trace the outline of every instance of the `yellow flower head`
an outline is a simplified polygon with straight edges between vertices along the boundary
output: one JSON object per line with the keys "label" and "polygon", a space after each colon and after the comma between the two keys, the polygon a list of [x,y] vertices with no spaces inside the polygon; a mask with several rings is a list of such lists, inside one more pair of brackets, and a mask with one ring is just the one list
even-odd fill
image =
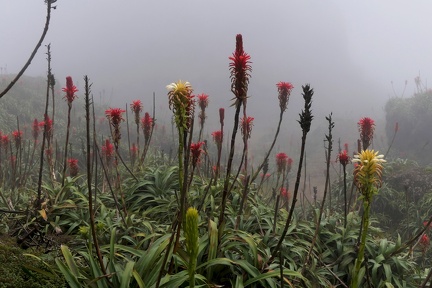
{"label": "yellow flower head", "polygon": [[191,84],[188,82],[179,80],[178,82],[167,85],[166,87],[168,90],[169,105],[170,109],[172,109],[174,113],[177,126],[181,126],[187,129],[189,125],[190,119],[193,115],[194,111],[194,102],[192,93],[193,91]]}
{"label": "yellow flower head", "polygon": [[373,150],[365,149],[367,150],[362,150],[359,154],[355,155],[352,161],[357,164],[354,171],[355,178],[355,182],[357,186],[360,190],[362,194],[370,200],[370,195],[371,197],[374,190],[373,188],[377,188],[381,186],[382,173],[383,169],[382,163],[387,161],[383,160],[384,155],[378,155],[378,151],[376,152]]}

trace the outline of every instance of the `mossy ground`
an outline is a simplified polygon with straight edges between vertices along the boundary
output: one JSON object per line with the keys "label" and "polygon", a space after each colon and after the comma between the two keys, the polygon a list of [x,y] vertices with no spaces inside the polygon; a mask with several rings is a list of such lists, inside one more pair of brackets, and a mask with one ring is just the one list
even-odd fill
{"label": "mossy ground", "polygon": [[[66,282],[60,273],[53,274],[47,266],[41,261],[25,254],[32,254],[38,257],[51,267],[55,267],[54,256],[51,254],[43,254],[43,251],[39,251],[35,249],[22,250],[16,243],[16,239],[5,234],[0,236],[0,288],[34,288],[67,287]],[[36,272],[35,270],[40,271],[42,272]]]}

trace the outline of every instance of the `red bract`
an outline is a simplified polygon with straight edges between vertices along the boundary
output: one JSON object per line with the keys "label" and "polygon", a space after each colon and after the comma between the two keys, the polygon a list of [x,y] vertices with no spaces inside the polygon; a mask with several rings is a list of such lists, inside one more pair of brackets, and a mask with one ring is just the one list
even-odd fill
{"label": "red bract", "polygon": [[427,234],[424,233],[421,237],[419,241],[419,243],[425,251],[429,246],[430,244],[430,240]]}
{"label": "red bract", "polygon": [[337,162],[338,160],[341,164],[342,165],[346,167],[347,164],[349,163],[350,159],[346,150],[344,150],[340,152],[337,157]]}
{"label": "red bract", "polygon": [[375,130],[375,125],[374,120],[368,117],[362,117],[358,123],[359,130],[360,134],[360,138],[362,142],[363,148],[363,150],[366,150],[369,146],[370,145],[373,138],[374,128]]}
{"label": "red bract", "polygon": [[348,149],[348,143],[345,143],[344,146],[344,148],[347,152],[347,154],[349,150]]}
{"label": "red bract", "polygon": [[121,121],[124,121],[124,119],[122,116],[123,113],[126,112],[126,111],[120,108],[111,108],[107,110],[106,109],[105,113],[108,119],[112,125],[116,125],[120,124]]}
{"label": "red bract", "polygon": [[131,103],[130,105],[132,112],[137,113],[141,112],[143,108],[143,105],[141,101],[140,100],[139,100],[132,101],[132,105]]}
{"label": "red bract", "polygon": [[286,110],[288,104],[289,98],[291,91],[294,87],[291,83],[287,82],[280,82],[275,85],[277,86],[279,95],[278,94],[280,108],[282,112]]}
{"label": "red bract", "polygon": [[77,96],[75,94],[78,90],[74,84],[71,76],[67,76],[66,79],[66,87],[62,88],[62,91],[67,93],[66,94],[65,97],[69,105],[71,105],[71,104]]}
{"label": "red bract", "polygon": [[201,146],[205,144],[204,142],[198,142],[196,143],[191,143],[190,147],[192,160],[192,165],[195,166],[200,162],[200,156],[203,150],[202,151]]}
{"label": "red bract", "polygon": [[288,157],[286,153],[279,153],[277,154],[276,155],[276,160],[277,168],[277,172],[280,173],[286,170],[287,160],[288,162]]}
{"label": "red bract", "polygon": [[34,119],[32,127],[32,135],[35,143],[38,139],[38,137],[40,132],[40,128],[39,123],[37,119]]}
{"label": "red bract", "polygon": [[286,189],[287,188],[281,187],[280,192],[281,196],[287,200],[289,200],[291,195],[290,196],[290,192]]}
{"label": "red bract", "polygon": [[16,130],[12,132],[12,134],[14,138],[15,142],[15,144],[17,147],[20,146],[23,134],[23,132],[19,130]]}
{"label": "red bract", "polygon": [[139,100],[134,100],[130,106],[132,111],[135,115],[135,121],[138,126],[139,123],[140,112],[141,112],[143,108],[142,102]]}
{"label": "red bract", "polygon": [[236,49],[232,56],[228,58],[232,61],[229,65],[230,70],[231,86],[231,90],[237,98],[237,101],[242,101],[246,100],[247,94],[247,90],[250,76],[251,68],[250,55],[244,52],[243,47],[242,35],[237,33],[236,40]]}
{"label": "red bract", "polygon": [[241,131],[243,135],[246,139],[249,139],[251,136],[251,132],[253,124],[253,122],[254,118],[249,116],[245,118],[243,117],[241,120]]}
{"label": "red bract", "polygon": [[73,177],[77,176],[79,170],[78,165],[78,159],[72,158],[70,158],[66,161],[68,162],[69,172],[70,176]]}
{"label": "red bract", "polygon": [[131,149],[130,148],[131,152],[131,156],[133,163],[134,161],[135,160],[137,155],[138,149],[137,145],[134,143],[133,142]]}
{"label": "red bract", "polygon": [[114,129],[113,134],[113,139],[115,147],[118,147],[119,143],[120,138],[121,140],[120,126],[119,126],[121,121],[124,121],[122,114],[127,111],[119,108],[111,108],[107,110],[106,109],[105,113],[107,117]]}
{"label": "red bract", "polygon": [[147,111],[144,116],[141,120],[141,125],[142,127],[145,140],[146,144],[147,143],[150,137],[151,131],[152,131],[153,119]]}
{"label": "red bract", "polygon": [[211,134],[213,138],[214,141],[218,147],[222,145],[223,141],[223,134],[221,130],[218,130],[211,133]]}
{"label": "red bract", "polygon": [[112,143],[110,143],[109,139],[106,139],[105,143],[106,144],[102,146],[102,153],[105,158],[106,162],[109,163],[111,162],[112,157],[114,153],[114,147]]}
{"label": "red bract", "polygon": [[8,151],[9,140],[9,136],[7,135],[2,135],[1,140],[2,145],[6,151],[7,149]]}
{"label": "red bract", "polygon": [[199,107],[200,105],[201,110],[206,110],[204,109],[208,107],[209,99],[208,101],[209,96],[208,95],[203,93],[204,94],[201,94],[197,95],[198,101]]}

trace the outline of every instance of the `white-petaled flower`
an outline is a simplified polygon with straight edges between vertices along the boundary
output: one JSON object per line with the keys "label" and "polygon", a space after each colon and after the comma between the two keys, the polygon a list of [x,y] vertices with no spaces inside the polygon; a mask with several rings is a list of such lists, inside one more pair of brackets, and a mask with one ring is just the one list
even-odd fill
{"label": "white-petaled flower", "polygon": [[190,83],[186,81],[179,80],[178,82],[172,83],[166,86],[166,87],[169,92],[176,93],[180,93],[184,94],[182,92],[190,93],[192,91],[192,87]]}

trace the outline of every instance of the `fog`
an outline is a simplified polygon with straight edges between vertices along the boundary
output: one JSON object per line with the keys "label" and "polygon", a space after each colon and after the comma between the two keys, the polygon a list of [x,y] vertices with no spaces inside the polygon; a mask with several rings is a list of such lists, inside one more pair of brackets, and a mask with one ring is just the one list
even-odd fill
{"label": "fog", "polygon": [[[93,83],[93,92],[105,103],[112,106],[121,105],[139,98],[145,103],[144,110],[150,111],[152,93],[156,92],[158,109],[169,116],[165,85],[180,79],[190,81],[196,93],[210,94],[210,110],[215,112],[220,107],[229,107],[233,96],[230,90],[228,59],[235,47],[235,34],[243,34],[245,51],[252,56],[252,77],[250,83],[248,109],[258,127],[274,127],[276,121],[269,121],[268,115],[275,115],[278,110],[276,83],[280,81],[291,81],[294,85],[287,117],[297,118],[302,105],[301,86],[309,82],[315,91],[313,107],[317,119],[332,112],[337,117],[382,117],[385,101],[394,95],[401,96],[406,82],[405,98],[415,91],[414,77],[420,75],[425,83],[431,78],[432,42],[428,34],[432,27],[432,2],[387,0],[375,1],[271,1],[265,4],[261,1],[199,1],[195,0],[175,1],[155,1],[59,0],[54,5],[50,27],[44,45],[51,43],[53,72],[63,87],[66,75],[72,75],[79,89],[84,75],[88,75]],[[45,19],[46,7],[42,1],[16,0],[0,0],[0,65],[3,73],[17,73],[26,61],[41,34]],[[43,45],[25,74],[33,76],[43,76],[46,72],[46,50]]]}

